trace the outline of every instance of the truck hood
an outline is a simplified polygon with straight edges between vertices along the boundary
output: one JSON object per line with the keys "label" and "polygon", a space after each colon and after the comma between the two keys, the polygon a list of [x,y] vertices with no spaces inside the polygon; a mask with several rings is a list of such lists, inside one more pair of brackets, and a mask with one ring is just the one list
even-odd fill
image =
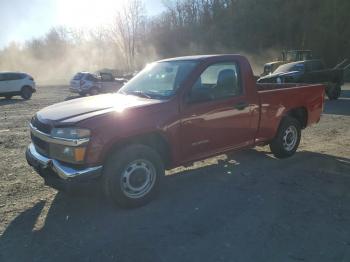
{"label": "truck hood", "polygon": [[81,121],[91,117],[107,113],[113,111],[117,111],[121,112],[126,110],[130,108],[143,106],[162,102],[160,101],[162,100],[148,99],[130,95],[126,95],[114,93],[115,94],[107,94],[75,99],[60,103],[49,106],[41,110],[37,113],[37,117],[42,120],[57,122],[61,122],[68,123]]}

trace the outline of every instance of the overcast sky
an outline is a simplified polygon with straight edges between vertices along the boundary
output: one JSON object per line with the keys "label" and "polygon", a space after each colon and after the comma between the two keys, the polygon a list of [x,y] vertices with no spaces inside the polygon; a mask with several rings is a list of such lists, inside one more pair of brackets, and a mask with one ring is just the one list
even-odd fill
{"label": "overcast sky", "polygon": [[[0,49],[12,41],[23,42],[33,37],[37,37],[46,33],[51,27],[61,25],[72,27],[80,27],[91,28],[99,24],[108,23],[112,18],[115,12],[124,0],[0,0]],[[162,0],[144,0],[147,12],[151,16],[160,13],[163,9]]]}

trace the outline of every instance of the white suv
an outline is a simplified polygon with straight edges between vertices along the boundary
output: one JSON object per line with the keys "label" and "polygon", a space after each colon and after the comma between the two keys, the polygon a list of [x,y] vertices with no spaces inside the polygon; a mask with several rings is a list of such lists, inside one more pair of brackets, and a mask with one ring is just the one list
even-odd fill
{"label": "white suv", "polygon": [[34,78],[29,75],[25,73],[13,72],[0,72],[0,96],[4,97],[11,100],[12,96],[20,95],[23,99],[27,100],[31,98],[32,94],[32,93],[36,92]]}

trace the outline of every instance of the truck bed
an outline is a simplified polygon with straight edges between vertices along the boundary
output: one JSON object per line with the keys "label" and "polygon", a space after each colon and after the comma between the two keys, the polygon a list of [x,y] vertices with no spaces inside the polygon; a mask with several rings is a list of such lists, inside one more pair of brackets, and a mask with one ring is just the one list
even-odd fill
{"label": "truck bed", "polygon": [[292,110],[302,112],[306,114],[305,124],[302,128],[318,122],[323,109],[325,86],[320,84],[309,85],[301,84],[257,84],[257,88],[260,101],[260,121],[258,130],[255,141],[257,144],[267,142],[273,138],[278,128],[281,118]]}

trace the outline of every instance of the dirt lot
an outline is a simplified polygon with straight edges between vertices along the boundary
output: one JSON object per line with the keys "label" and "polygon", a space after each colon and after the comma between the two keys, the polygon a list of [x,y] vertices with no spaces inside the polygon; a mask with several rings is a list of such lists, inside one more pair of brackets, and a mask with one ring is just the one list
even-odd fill
{"label": "dirt lot", "polygon": [[122,210],[109,205],[98,193],[89,192],[82,196],[72,198],[47,187],[26,163],[24,153],[29,140],[27,124],[31,117],[38,109],[67,98],[69,94],[66,87],[41,87],[30,102],[18,98],[8,101],[0,99],[0,261],[181,261],[350,261],[350,85],[347,85],[339,101],[327,101],[324,114],[319,124],[304,131],[301,145],[296,155],[290,159],[280,160],[273,158],[267,146],[197,163],[190,168],[173,170],[167,175],[160,197],[147,206],[132,210]]}

